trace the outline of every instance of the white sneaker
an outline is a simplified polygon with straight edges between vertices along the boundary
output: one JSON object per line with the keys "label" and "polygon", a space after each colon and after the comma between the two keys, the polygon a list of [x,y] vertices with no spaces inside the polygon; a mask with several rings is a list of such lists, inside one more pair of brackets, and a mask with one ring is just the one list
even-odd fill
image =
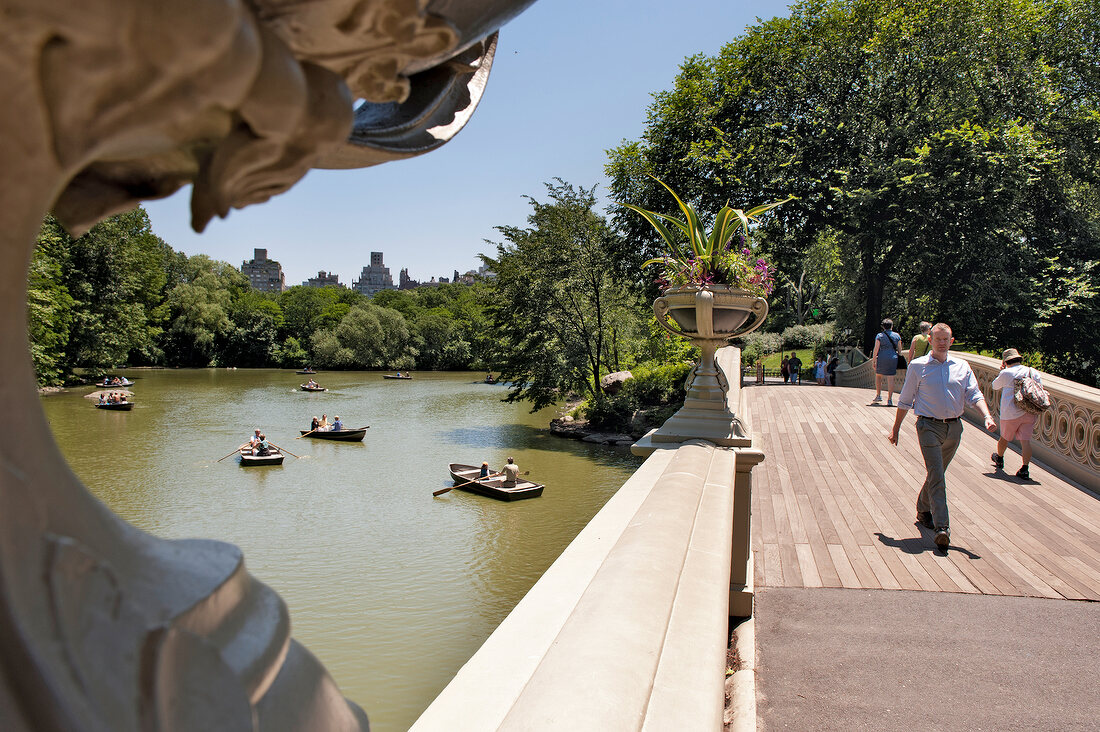
{"label": "white sneaker", "polygon": [[875,396],[872,401],[875,402],[881,402],[881,396]]}

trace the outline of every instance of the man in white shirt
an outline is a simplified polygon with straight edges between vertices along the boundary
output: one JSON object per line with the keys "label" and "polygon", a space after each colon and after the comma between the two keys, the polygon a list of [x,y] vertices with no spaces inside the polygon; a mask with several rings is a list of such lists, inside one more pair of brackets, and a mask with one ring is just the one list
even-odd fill
{"label": "man in white shirt", "polygon": [[1010,348],[1003,352],[1001,370],[991,385],[994,390],[1001,389],[1000,406],[1000,437],[997,444],[997,451],[991,457],[994,467],[999,470],[1004,469],[1004,456],[1009,442],[1018,439],[1021,444],[1022,467],[1015,475],[1023,480],[1030,480],[1029,467],[1032,451],[1030,443],[1037,415],[1025,411],[1016,404],[1014,397],[1015,392],[1014,385],[1016,379],[1030,376],[1042,385],[1038,372],[1024,365],[1022,357],[1016,349]]}
{"label": "man in white shirt", "polygon": [[967,402],[977,407],[984,416],[986,429],[993,430],[996,426],[974,375],[968,363],[951,355],[949,349],[954,340],[950,326],[939,322],[931,330],[931,352],[913,361],[909,366],[904,385],[900,394],[894,425],[887,439],[897,446],[900,427],[909,410],[913,409],[917,415],[916,431],[926,469],[926,478],[917,500],[917,522],[935,531],[935,545],[945,551],[950,543],[949,515],[946,494],[945,472],[960,443],[962,431],[961,417]]}
{"label": "man in white shirt", "polygon": [[501,469],[504,476],[502,484],[503,487],[514,487],[517,485],[517,481],[519,474],[519,469],[512,457],[507,457],[507,464]]}

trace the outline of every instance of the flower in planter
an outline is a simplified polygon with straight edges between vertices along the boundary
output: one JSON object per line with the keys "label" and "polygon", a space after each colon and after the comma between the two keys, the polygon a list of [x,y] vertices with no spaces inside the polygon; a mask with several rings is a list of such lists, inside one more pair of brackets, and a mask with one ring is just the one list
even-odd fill
{"label": "flower in planter", "polygon": [[[707,232],[694,208],[682,200],[665,182],[653,178],[672,194],[684,216],[683,220],[626,203],[619,204],[640,214],[655,228],[667,247],[668,254],[645,261],[642,266],[661,265],[662,271],[656,282],[663,289],[684,286],[726,285],[732,288],[742,289],[762,298],[769,295],[775,286],[772,267],[764,258],[755,256],[748,239],[749,228],[761,215],[793,198],[758,206],[747,211],[725,205],[717,212],[711,232]],[[674,229],[665,225],[665,221],[674,224]]]}

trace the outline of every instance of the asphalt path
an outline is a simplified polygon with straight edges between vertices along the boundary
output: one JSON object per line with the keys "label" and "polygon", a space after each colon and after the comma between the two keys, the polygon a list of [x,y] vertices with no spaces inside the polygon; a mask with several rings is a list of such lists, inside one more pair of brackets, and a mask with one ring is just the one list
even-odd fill
{"label": "asphalt path", "polygon": [[755,599],[757,709],[759,730],[832,730],[1100,730],[1100,603],[1003,596],[876,590],[760,588]]}

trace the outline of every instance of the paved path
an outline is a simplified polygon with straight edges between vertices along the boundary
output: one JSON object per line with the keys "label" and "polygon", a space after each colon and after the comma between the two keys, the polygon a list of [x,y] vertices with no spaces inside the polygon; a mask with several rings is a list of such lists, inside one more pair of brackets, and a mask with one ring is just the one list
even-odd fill
{"label": "paved path", "polygon": [[874,392],[859,389],[771,384],[746,390],[752,429],[767,457],[753,472],[753,541],[756,589],[755,617],[757,722],[760,729],[824,730],[1003,729],[1100,730],[1096,645],[1100,630],[1100,556],[1100,499],[1034,464],[1028,483],[1011,476],[1021,461],[1016,453],[1006,455],[1008,475],[989,467],[995,438],[969,422],[947,478],[953,543],[946,555],[936,551],[929,531],[915,525],[915,501],[924,473],[910,413],[897,449],[885,440],[896,410],[869,404]]}
{"label": "paved path", "polygon": [[1100,725],[1100,696],[1097,691],[1096,639],[1100,637],[1100,603],[927,592],[768,588],[756,593],[756,634],[757,724],[761,730],[872,730],[879,732],[922,730],[1096,730]]}
{"label": "paved path", "polygon": [[925,474],[916,439],[914,414],[909,413],[897,448],[886,440],[896,409],[869,404],[874,392],[863,389],[772,384],[746,387],[752,429],[767,457],[753,472],[752,536],[756,587],[830,587],[916,590],[1073,599],[1100,600],[1100,499],[1033,463],[1030,482],[1014,478],[1020,455],[1010,451],[1006,456],[1006,472],[995,472],[989,463],[996,439],[978,426],[966,422],[962,443],[948,471],[948,499],[951,512],[952,546],[946,555],[935,551],[931,532],[914,524],[915,501]]}

